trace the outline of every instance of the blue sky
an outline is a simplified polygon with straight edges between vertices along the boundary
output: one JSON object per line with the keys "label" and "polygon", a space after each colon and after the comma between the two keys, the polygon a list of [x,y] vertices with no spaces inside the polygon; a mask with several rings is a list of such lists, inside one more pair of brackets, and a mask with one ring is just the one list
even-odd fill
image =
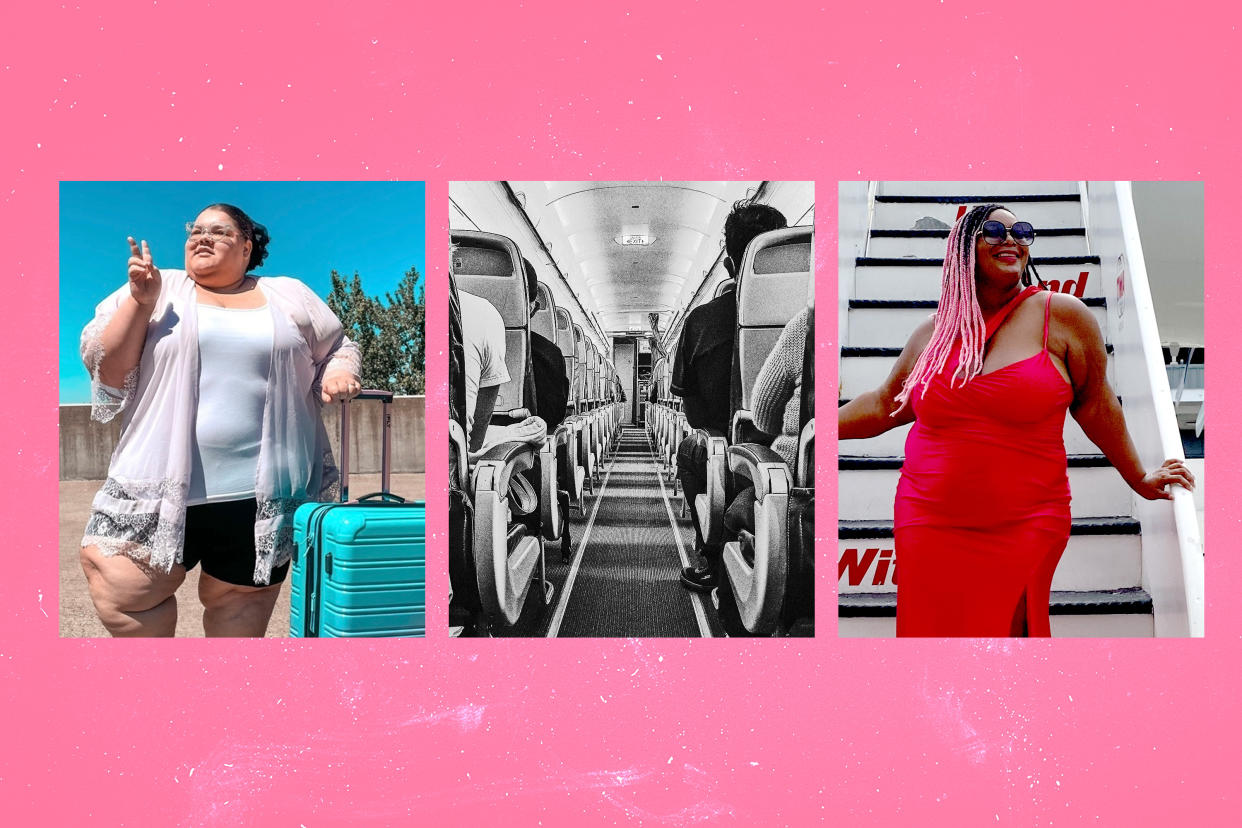
{"label": "blue sky", "polygon": [[330,272],[334,269],[350,278],[356,270],[368,295],[381,295],[394,289],[410,266],[425,274],[425,190],[423,182],[60,182],[60,403],[89,401],[89,379],[77,353],[81,329],[92,317],[97,303],[127,280],[128,235],[148,240],[157,267],[176,269],[184,268],[184,225],[210,202],[234,203],[270,230],[269,256],[255,274],[295,276],[325,298],[330,289]]}

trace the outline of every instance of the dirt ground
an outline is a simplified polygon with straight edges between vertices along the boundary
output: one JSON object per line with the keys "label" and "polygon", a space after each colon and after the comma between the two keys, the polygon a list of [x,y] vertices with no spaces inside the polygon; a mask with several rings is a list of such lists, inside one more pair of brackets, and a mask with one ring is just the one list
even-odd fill
{"label": "dirt ground", "polygon": [[[108,633],[99,621],[90,599],[79,560],[80,540],[89,515],[91,501],[103,481],[61,481],[59,485],[60,499],[59,531],[60,609],[60,636],[65,637],[107,637]],[[198,572],[197,568],[191,571],[177,594],[179,612],[177,636],[202,637],[202,608],[197,597]],[[401,474],[392,476],[391,488],[394,493],[411,500],[422,500],[425,496],[425,474]],[[268,627],[267,637],[287,637],[289,630],[289,588],[286,580]],[[376,491],[381,487],[377,475],[352,475],[350,482],[351,497]]]}

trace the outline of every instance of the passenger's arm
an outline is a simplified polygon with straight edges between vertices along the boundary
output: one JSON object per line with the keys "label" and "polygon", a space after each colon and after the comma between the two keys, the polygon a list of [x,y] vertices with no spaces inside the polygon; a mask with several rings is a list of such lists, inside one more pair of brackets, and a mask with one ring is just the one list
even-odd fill
{"label": "passenger's arm", "polygon": [[1087,307],[1078,298],[1065,294],[1055,294],[1052,298],[1052,318],[1064,337],[1064,360],[1070,375],[1074,396],[1070,411],[1087,436],[1096,445],[1134,491],[1146,499],[1172,499],[1172,492],[1165,487],[1171,483],[1193,491],[1195,483],[1193,475],[1180,460],[1167,460],[1157,469],[1149,473],[1143,467],[1125,424],[1124,415],[1116,395],[1107,379],[1107,354],[1098,325]]}
{"label": "passenger's arm", "polygon": [[764,433],[775,436],[783,433],[786,408],[793,395],[800,372],[805,343],[807,310],[803,310],[793,322],[785,326],[776,345],[769,354],[756,378],[752,394],[753,403],[752,416],[755,426]]}
{"label": "passenger's arm", "polygon": [[[923,322],[912,334],[889,375],[878,388],[858,395],[847,404],[838,409],[838,439],[863,439],[877,436],[895,427],[913,422],[914,414],[908,400],[904,405],[898,405],[896,399],[919,357],[930,341],[934,327],[935,319],[934,315]],[[911,393],[922,393],[919,388]]]}
{"label": "passenger's arm", "polygon": [[481,387],[478,392],[473,416],[471,433],[469,437],[469,448],[472,453],[477,451],[482,447],[500,389],[499,385]]}
{"label": "passenger's arm", "polygon": [[478,348],[480,368],[480,385],[473,414],[470,442],[470,452],[477,452],[484,444],[487,431],[501,386],[509,382],[511,378],[507,368],[505,330],[503,320],[498,311],[486,300],[480,300],[475,311],[482,316],[474,327],[482,338],[471,346]]}

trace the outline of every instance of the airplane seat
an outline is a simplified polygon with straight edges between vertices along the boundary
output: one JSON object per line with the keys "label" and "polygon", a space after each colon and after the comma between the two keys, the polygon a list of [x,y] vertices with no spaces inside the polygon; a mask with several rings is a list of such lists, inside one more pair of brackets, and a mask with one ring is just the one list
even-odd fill
{"label": "airplane seat", "polygon": [[781,618],[782,627],[788,630],[813,635],[814,624],[815,552],[814,514],[815,486],[815,373],[814,299],[813,292],[808,305],[809,311],[801,385],[800,416],[800,437],[788,518],[788,582]]}
{"label": "airplane seat", "polygon": [[[738,331],[735,349],[733,441],[727,451],[730,472],[749,479],[755,487],[754,532],[724,544],[724,576],[718,594],[722,620],[730,634],[768,635],[790,626],[789,617],[813,617],[813,608],[807,613],[804,602],[809,594],[813,603],[813,580],[806,582],[808,568],[813,573],[813,511],[814,351],[813,324],[809,324],[804,353],[800,418],[804,428],[794,469],[769,447],[772,437],[755,431],[750,415],[755,380],[788,321],[809,306],[813,310],[813,236],[811,227],[795,227],[764,233],[752,241],[744,255],[738,287]],[[762,436],[761,442],[745,440],[751,434]],[[809,547],[803,534],[809,531]]]}
{"label": "airplane seat", "polygon": [[554,318],[557,344],[565,361],[567,377],[570,389],[565,422],[568,426],[566,449],[567,467],[565,471],[565,483],[567,484],[570,504],[578,508],[580,514],[584,512],[584,472],[580,462],[578,446],[583,425],[577,414],[577,400],[575,386],[577,363],[574,347],[573,322],[569,312],[566,308],[555,307]]}
{"label": "airplane seat", "polygon": [[[540,453],[540,501],[542,533],[546,541],[561,540],[562,558],[567,560],[571,544],[569,517],[572,484],[568,458],[573,425],[563,420],[550,432]],[[537,282],[537,308],[530,318],[530,333],[539,335],[551,343],[556,343],[556,305],[550,288],[544,282]]]}
{"label": "airplane seat", "polygon": [[[546,578],[543,531],[511,518],[509,495],[514,476],[534,467],[547,452],[549,439],[540,447],[512,441],[493,446],[474,462],[469,484],[474,516],[471,547],[474,567],[473,585],[486,620],[511,625],[517,623],[535,580],[539,581],[545,607],[552,599],[552,585]],[[492,424],[520,422],[534,410],[534,389],[529,346],[530,305],[521,253],[510,239],[500,235],[475,231],[452,231],[454,277],[457,289],[487,299],[497,310],[505,326],[506,362],[511,380],[499,388]],[[455,593],[472,585],[468,583],[453,587]],[[555,497],[549,507],[556,512]]]}
{"label": "airplane seat", "polygon": [[582,425],[578,442],[579,464],[585,471],[585,483],[589,491],[594,495],[594,456],[591,450],[594,430],[589,416],[588,363],[589,357],[588,340],[579,324],[573,322],[576,362],[576,373],[573,391],[575,397],[578,412],[582,417]]}
{"label": "airplane seat", "polygon": [[[665,358],[657,356],[653,363],[650,378],[650,387],[645,402],[647,413],[645,417],[646,423],[654,447],[658,452],[662,447],[659,441],[661,405],[660,391],[665,363]],[[650,389],[655,388],[654,395]]]}
{"label": "airplane seat", "polygon": [[465,363],[460,302],[454,277],[450,274],[449,329],[450,446],[449,515],[448,545],[450,577],[450,634],[454,637],[475,632],[482,609],[474,579],[474,569],[471,545],[473,521],[473,507],[469,495],[464,368]]}
{"label": "airplane seat", "polygon": [[600,448],[602,440],[602,427],[598,414],[598,380],[599,362],[598,351],[593,340],[587,339],[587,358],[586,391],[591,428],[591,440],[590,449],[591,459],[589,470],[595,482],[599,482],[602,475],[603,460]]}

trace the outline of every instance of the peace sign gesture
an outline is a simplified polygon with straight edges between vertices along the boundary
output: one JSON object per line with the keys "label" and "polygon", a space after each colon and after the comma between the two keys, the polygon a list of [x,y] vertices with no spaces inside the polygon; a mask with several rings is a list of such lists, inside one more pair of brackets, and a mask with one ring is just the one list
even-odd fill
{"label": "peace sign gesture", "polygon": [[140,247],[133,237],[127,237],[131,254],[128,260],[128,276],[131,295],[138,304],[144,306],[153,306],[159,295],[161,286],[161,275],[159,269],[154,265],[151,252],[147,242],[143,240]]}

